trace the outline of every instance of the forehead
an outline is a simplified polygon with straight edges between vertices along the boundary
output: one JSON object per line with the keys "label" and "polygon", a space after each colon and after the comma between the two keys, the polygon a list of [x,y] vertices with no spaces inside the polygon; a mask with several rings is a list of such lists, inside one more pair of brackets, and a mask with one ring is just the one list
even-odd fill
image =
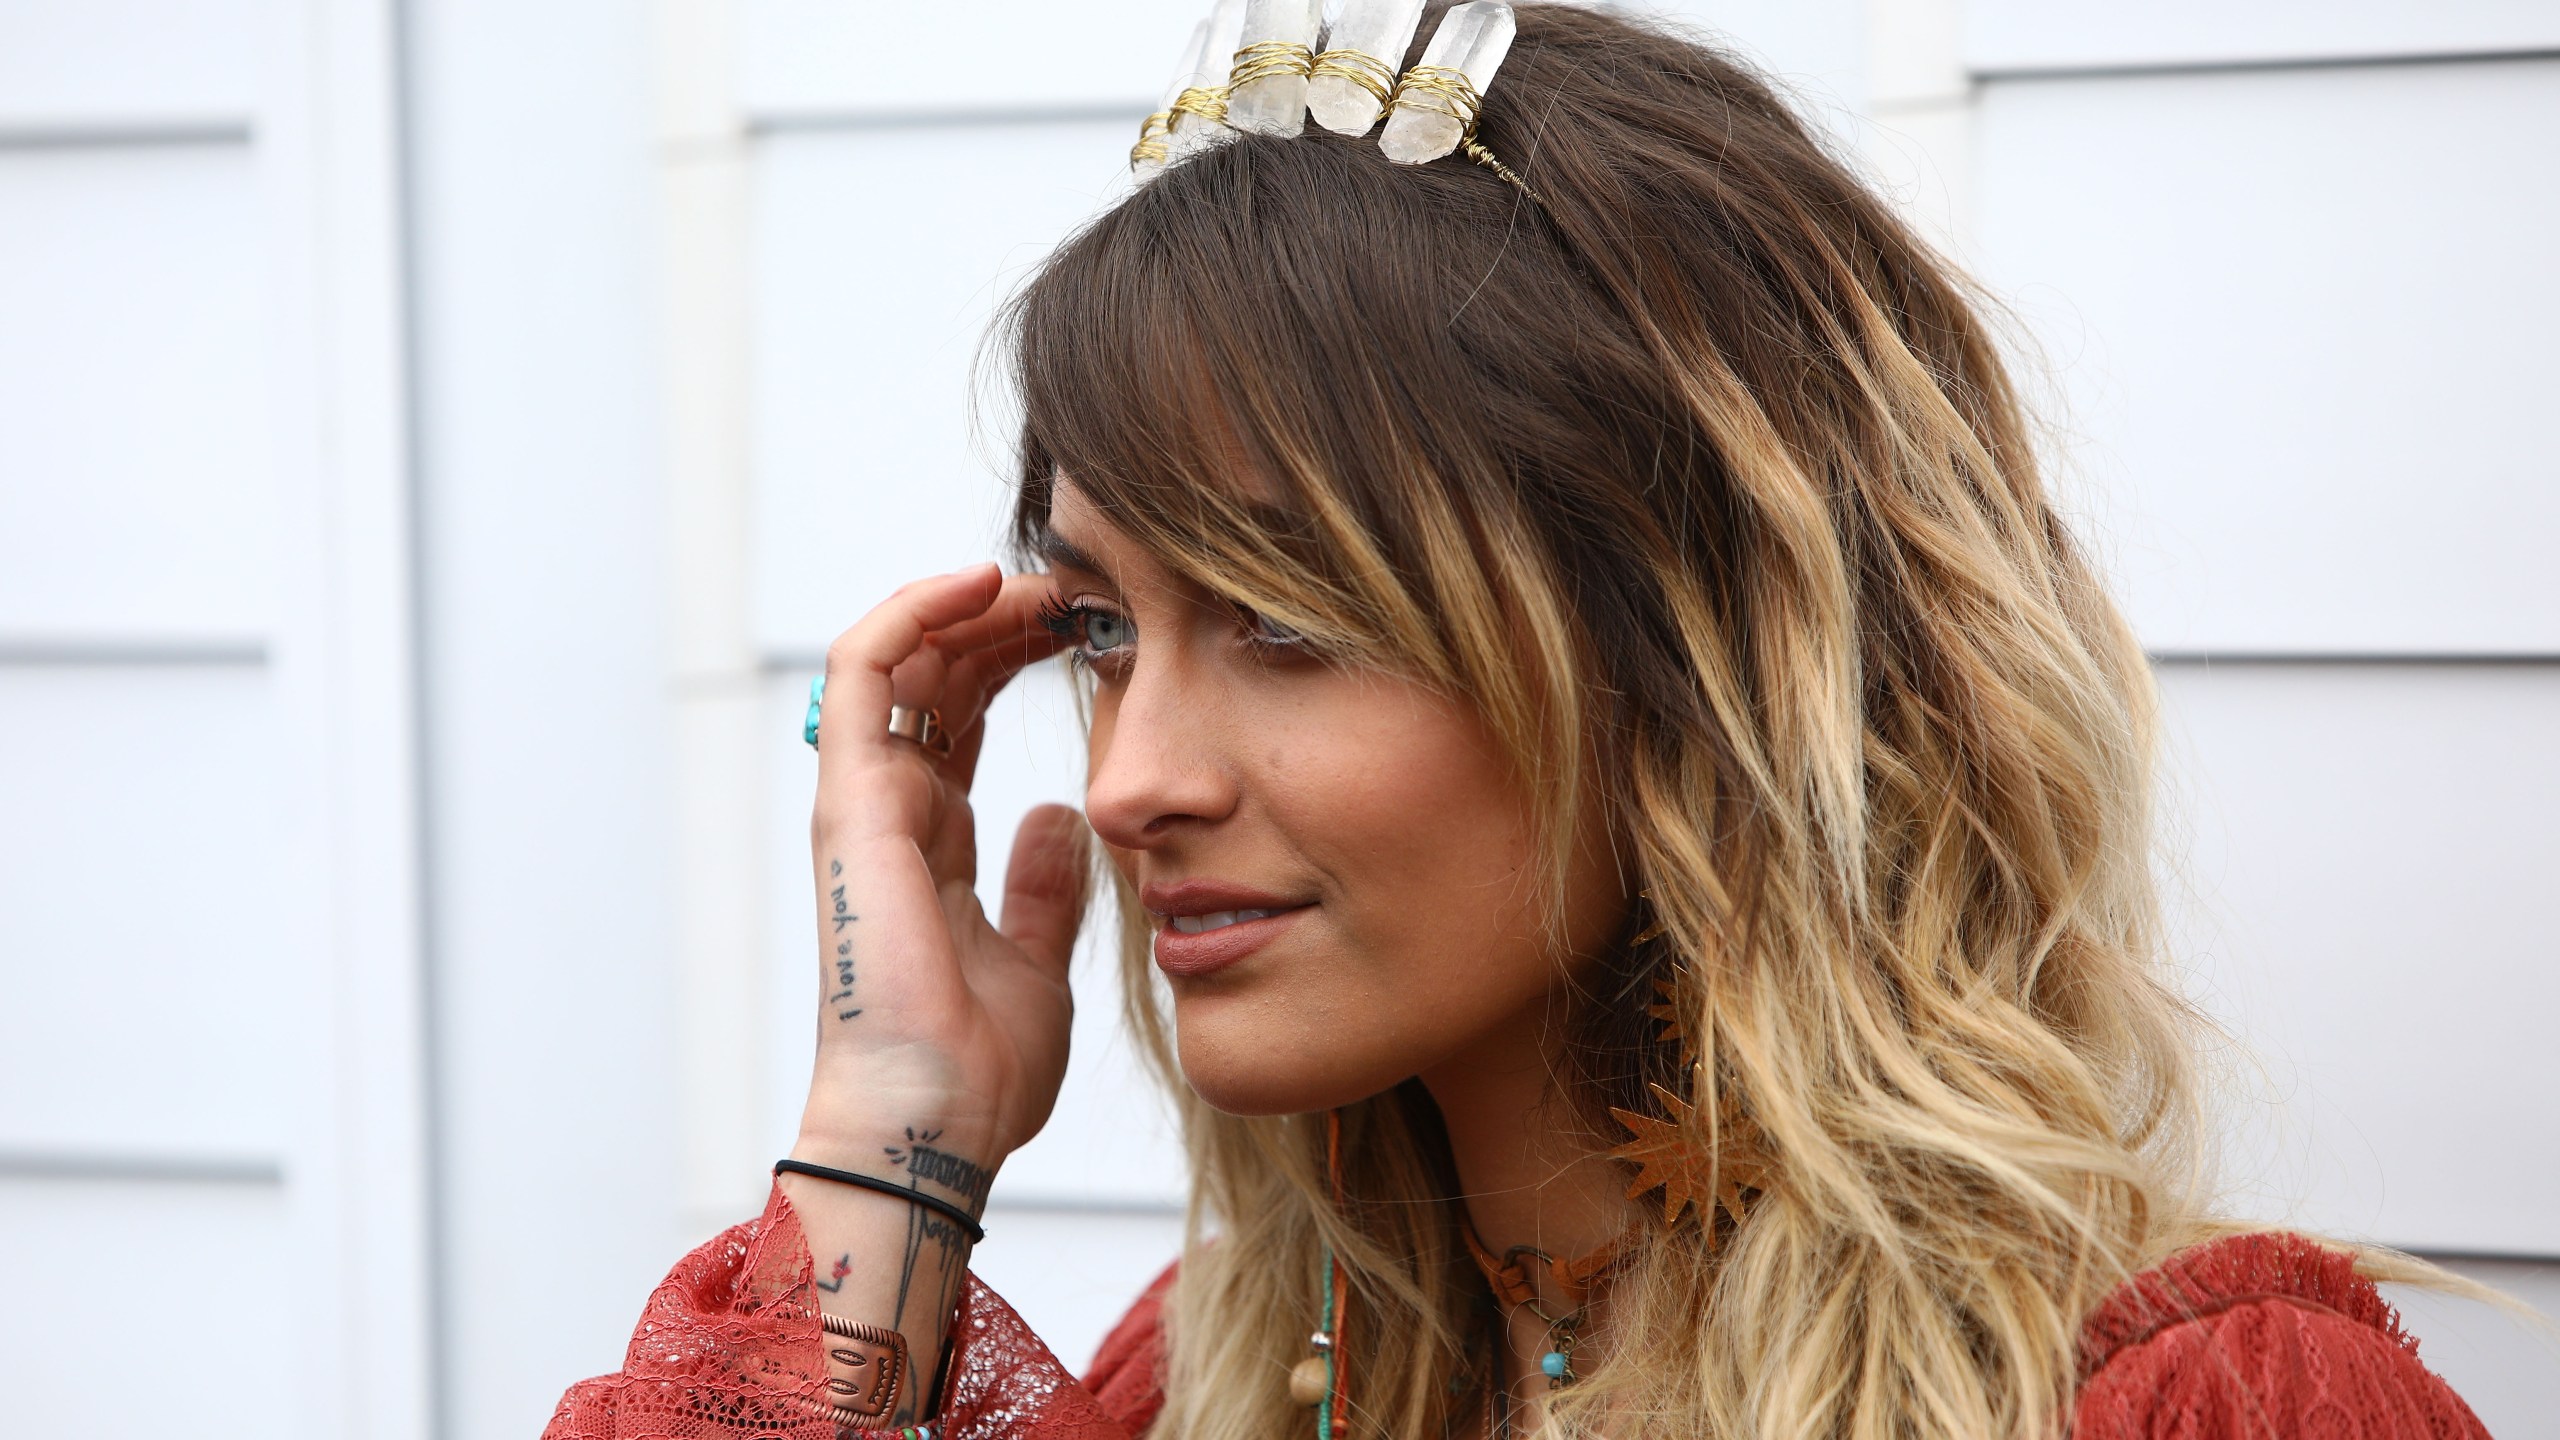
{"label": "forehead", "polygon": [[1034,536],[1031,549],[1048,570],[1091,575],[1122,593],[1163,592],[1190,595],[1203,587],[1165,564],[1115,522],[1100,505],[1062,476],[1053,488],[1047,521]]}
{"label": "forehead", "polygon": [[1069,568],[1110,576],[1140,550],[1072,481],[1060,475],[1052,487],[1047,517],[1033,539],[1033,551],[1051,568]]}
{"label": "forehead", "polygon": [[1264,482],[1223,487],[1210,507],[1223,514],[1225,524],[1205,527],[1183,523],[1203,516],[1143,516],[1136,533],[1115,518],[1108,502],[1098,500],[1062,472],[1053,480],[1045,519],[1031,537],[1030,550],[1052,568],[1066,567],[1127,580],[1144,571],[1193,583],[1222,570],[1217,557],[1264,551],[1275,544],[1304,546],[1309,516],[1301,506],[1261,498],[1276,489]]}

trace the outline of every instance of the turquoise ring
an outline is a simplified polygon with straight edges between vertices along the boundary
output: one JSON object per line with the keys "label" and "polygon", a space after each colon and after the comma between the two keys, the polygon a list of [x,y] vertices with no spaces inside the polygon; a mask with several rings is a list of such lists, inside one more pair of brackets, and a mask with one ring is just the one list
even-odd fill
{"label": "turquoise ring", "polygon": [[822,702],[826,681],[825,676],[822,672],[811,680],[809,698],[804,723],[804,740],[813,749],[818,746],[822,711]]}

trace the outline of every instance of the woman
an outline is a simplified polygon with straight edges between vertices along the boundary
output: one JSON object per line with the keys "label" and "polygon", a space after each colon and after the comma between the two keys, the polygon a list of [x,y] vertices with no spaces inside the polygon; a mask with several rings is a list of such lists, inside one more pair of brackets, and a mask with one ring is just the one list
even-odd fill
{"label": "woman", "polygon": [[[2010,385],[1963,285],[1730,58],[1604,13],[1526,6],[1468,158],[1394,164],[1373,137],[1240,135],[1192,148],[1060,250],[1018,305],[1013,336],[1026,413],[1017,533],[1037,573],[976,568],[906,586],[829,652],[813,837],[822,936],[819,1058],[798,1143],[764,1215],[690,1256],[653,1299],[624,1372],[571,1390],[551,1435],[828,1436],[838,1426],[959,1436],[1856,1436],[2480,1434],[2365,1278],[2415,1263],[2217,1223],[2192,1178],[2195,1020],[2161,981],[2146,868],[2151,694],[2143,656],[2051,507]],[[1089,822],[1127,917],[1128,1014],[1180,1099],[1195,1185],[1193,1239],[1078,1383],[965,1268],[978,1214],[1007,1154],[1039,1131],[1061,1082]],[[1017,835],[998,922],[979,913],[967,792],[986,700],[1024,665],[1065,649],[1087,678],[1091,726],[1086,811],[1038,810]]]}

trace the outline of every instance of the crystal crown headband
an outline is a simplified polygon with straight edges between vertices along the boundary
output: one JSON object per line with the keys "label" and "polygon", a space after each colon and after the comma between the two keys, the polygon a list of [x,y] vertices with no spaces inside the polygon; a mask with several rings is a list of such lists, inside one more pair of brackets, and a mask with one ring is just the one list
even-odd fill
{"label": "crystal crown headband", "polygon": [[1384,116],[1379,148],[1393,162],[1419,165],[1460,150],[1535,200],[1535,192],[1474,137],[1485,93],[1517,34],[1513,7],[1498,0],[1477,0],[1447,10],[1419,62],[1399,75],[1395,68],[1418,30],[1424,0],[1350,0],[1328,32],[1322,25],[1322,0],[1219,0],[1209,17],[1194,28],[1178,70],[1158,111],[1146,117],[1129,157],[1132,169],[1145,177],[1215,141],[1223,131],[1297,137],[1310,113],[1323,128],[1348,136],[1364,136]]}

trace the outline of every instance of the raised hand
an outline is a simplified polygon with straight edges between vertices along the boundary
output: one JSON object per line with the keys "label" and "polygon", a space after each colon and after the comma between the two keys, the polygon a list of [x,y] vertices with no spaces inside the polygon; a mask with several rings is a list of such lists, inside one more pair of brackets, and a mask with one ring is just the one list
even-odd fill
{"label": "raised hand", "polygon": [[[1036,618],[1051,582],[1039,575],[1002,579],[992,564],[906,585],[830,646],[819,736],[819,778],[811,831],[821,943],[818,1057],[802,1140],[872,1143],[884,1121],[935,1129],[980,1151],[972,1160],[990,1170],[1045,1122],[1064,1071],[1071,1008],[1066,969],[1083,907],[1086,827],[1076,811],[1045,805],[1027,816],[1013,844],[1001,924],[990,924],[976,899],[977,852],[969,794],[989,702],[1024,665],[1055,653],[1060,644]],[[887,730],[891,704],[936,711],[952,742],[947,758]]]}
{"label": "raised hand", "polygon": [[[1072,1009],[1067,967],[1084,905],[1088,829],[1078,812],[1056,804],[1033,810],[1014,839],[1000,923],[990,924],[976,897],[977,850],[969,796],[989,702],[1020,669],[1062,647],[1037,618],[1053,587],[1044,575],[1006,577],[984,565],[904,586],[830,646],[818,737],[818,784],[811,831],[819,931],[818,1049],[811,1087],[793,1157],[982,1214],[996,1168],[1046,1122],[1064,1074]],[[830,1340],[837,1404],[861,1403],[865,1376],[904,1372],[891,1413],[863,1424],[917,1419],[967,1260],[969,1239],[940,1209],[871,1188],[791,1174],[782,1179],[808,1236],[825,1314],[903,1336],[907,1366],[859,1340]],[[951,742],[947,753],[889,732],[891,705],[935,711]]]}

